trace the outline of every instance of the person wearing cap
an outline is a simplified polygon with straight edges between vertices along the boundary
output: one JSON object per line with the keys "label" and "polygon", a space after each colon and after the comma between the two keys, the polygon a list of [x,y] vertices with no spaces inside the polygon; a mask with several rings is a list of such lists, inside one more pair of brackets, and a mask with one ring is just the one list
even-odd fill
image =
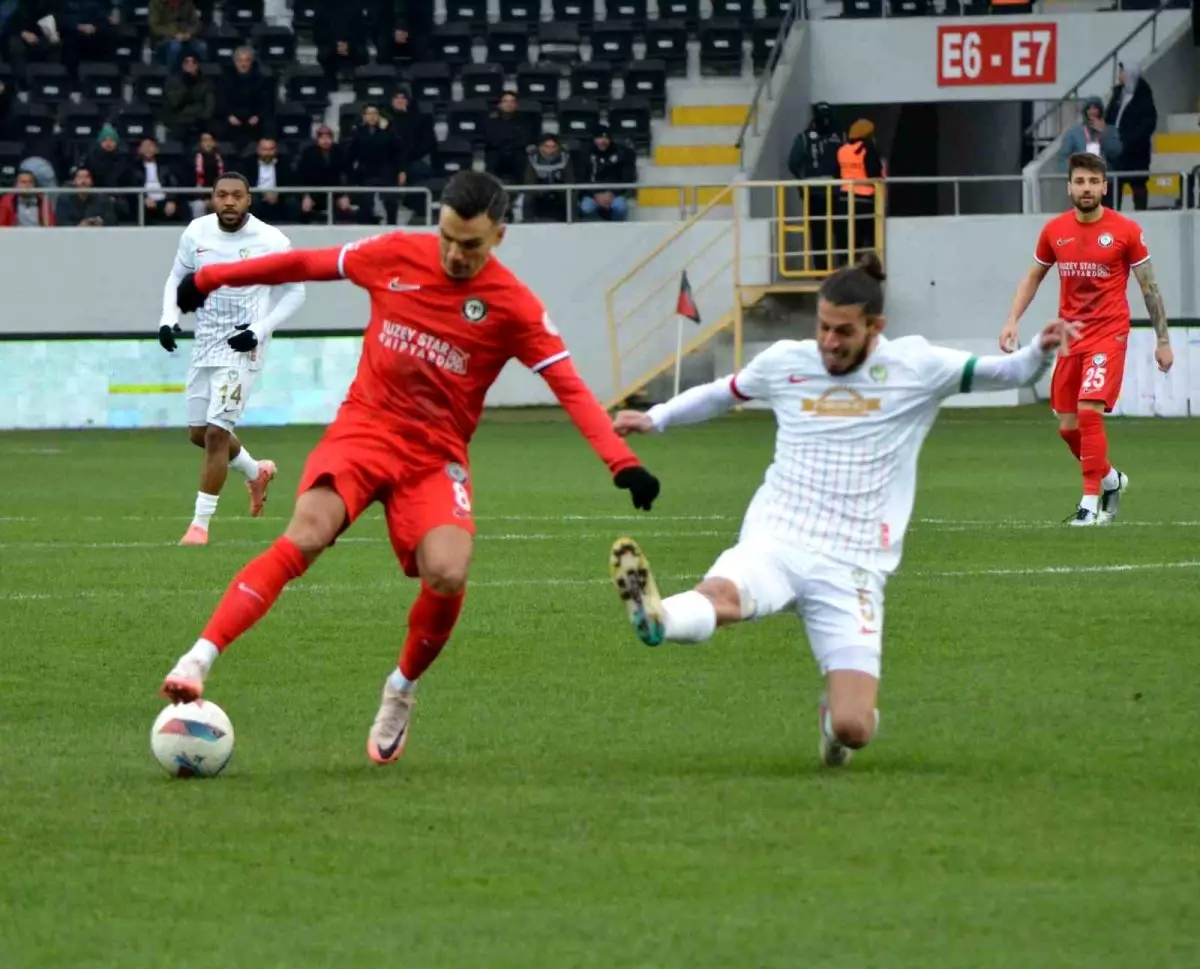
{"label": "person wearing cap", "polygon": [[[875,126],[869,119],[859,119],[851,125],[847,135],[847,141],[838,151],[839,178],[848,183],[841,186],[838,192],[838,218],[835,222],[835,236],[838,250],[853,264],[860,254],[874,249],[877,186],[869,181],[884,178],[883,162],[875,143]],[[850,224],[853,220],[853,240],[850,239]]]}
{"label": "person wearing cap", "polygon": [[586,183],[597,187],[597,191],[584,195],[580,201],[580,213],[587,218],[596,218],[618,222],[627,220],[629,209],[629,190],[614,187],[633,184],[637,181],[636,155],[632,148],[618,142],[614,142],[608,125],[601,123],[595,129],[583,176]]}
{"label": "person wearing cap", "polygon": [[[813,105],[812,118],[807,128],[796,136],[789,153],[788,167],[793,177],[799,180],[837,180],[840,175],[837,153],[845,140],[834,118],[832,109],[828,103],[820,102]],[[806,217],[806,240],[812,270],[824,271],[830,268],[829,249],[830,244],[827,220],[836,186],[809,186],[807,192],[803,186],[797,189]]]}
{"label": "person wearing cap", "polygon": [[[322,123],[316,129],[313,141],[301,151],[295,169],[295,180],[298,186],[332,189],[344,187],[347,183],[347,165],[344,149],[335,142],[332,128]],[[329,194],[320,192],[303,195],[300,200],[298,218],[303,224],[325,222],[328,218]],[[355,214],[349,195],[344,193],[333,195],[335,222],[349,222],[354,220]]]}
{"label": "person wearing cap", "polygon": [[80,191],[74,194],[65,194],[60,196],[56,208],[56,224],[62,226],[96,227],[117,225],[117,217],[111,200],[103,195],[89,190],[95,187],[92,174],[85,166],[78,166],[73,175],[73,186]]}
{"label": "person wearing cap", "polygon": [[[131,162],[126,151],[121,144],[116,129],[110,124],[105,124],[100,130],[95,148],[89,152],[83,165],[92,175],[96,187],[104,189],[129,187],[133,185]],[[132,221],[135,211],[130,204],[136,197],[111,196],[119,222]]]}
{"label": "person wearing cap", "polygon": [[[528,152],[523,184],[529,186],[544,186],[576,184],[575,167],[568,153],[564,151],[558,136],[546,132],[541,138],[539,144]],[[522,196],[522,216],[525,222],[564,222],[567,218],[567,193],[563,191],[538,191]]]}

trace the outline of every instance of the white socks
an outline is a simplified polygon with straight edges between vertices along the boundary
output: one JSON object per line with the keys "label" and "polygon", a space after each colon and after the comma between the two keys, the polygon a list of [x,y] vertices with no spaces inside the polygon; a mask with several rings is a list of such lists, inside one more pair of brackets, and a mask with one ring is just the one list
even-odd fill
{"label": "white socks", "polygon": [[200,639],[183,658],[197,661],[208,671],[219,654],[218,648],[208,640]]}
{"label": "white socks", "polygon": [[206,531],[209,529],[209,524],[217,508],[219,496],[198,492],[195,504],[194,518],[192,524]]}
{"label": "white socks", "polygon": [[414,691],[417,685],[417,681],[411,681],[406,678],[397,666],[392,672],[389,678],[389,683],[393,689],[397,690],[402,693],[410,693]]}
{"label": "white socks", "polygon": [[1081,498],[1079,506],[1094,514],[1098,514],[1099,508],[1099,495],[1085,495]]}
{"label": "white socks", "polygon": [[1120,484],[1120,478],[1119,473],[1115,467],[1110,465],[1110,469],[1102,480],[1102,486],[1103,490],[1109,491],[1117,489]]}
{"label": "white socks", "polygon": [[239,472],[250,481],[257,480],[259,473],[259,462],[251,457],[247,449],[243,446],[235,457],[229,460],[229,467]]}
{"label": "white socks", "polygon": [[693,590],[672,596],[663,601],[665,638],[670,641],[686,643],[701,643],[711,638],[716,630],[717,622],[716,612],[711,601],[700,593]]}

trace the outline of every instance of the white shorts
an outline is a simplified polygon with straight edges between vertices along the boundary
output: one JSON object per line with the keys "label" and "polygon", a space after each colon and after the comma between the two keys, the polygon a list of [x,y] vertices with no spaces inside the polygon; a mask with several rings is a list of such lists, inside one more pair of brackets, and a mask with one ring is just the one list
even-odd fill
{"label": "white shorts", "polygon": [[823,675],[833,670],[854,670],[880,678],[885,575],[877,570],[851,566],[816,552],[794,548],[772,540],[744,540],[721,554],[705,577],[730,580],[738,587],[742,600],[744,617],[756,619],[793,609],[804,622],[812,652]]}
{"label": "white shorts", "polygon": [[191,427],[212,425],[232,431],[243,415],[257,372],[246,367],[214,366],[194,366],[189,369],[186,387],[188,423]]}

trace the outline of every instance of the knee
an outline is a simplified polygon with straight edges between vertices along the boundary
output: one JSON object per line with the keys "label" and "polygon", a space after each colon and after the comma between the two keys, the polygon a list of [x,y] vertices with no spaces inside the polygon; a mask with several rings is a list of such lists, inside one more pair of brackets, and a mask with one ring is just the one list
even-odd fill
{"label": "knee", "polygon": [[219,452],[223,450],[228,451],[231,435],[229,431],[213,425],[208,425],[203,430],[203,445],[208,452]]}
{"label": "knee", "polygon": [[1076,413],[1064,413],[1058,415],[1059,427],[1060,433],[1068,433],[1078,429],[1078,418]]}
{"label": "knee", "polygon": [[468,562],[449,559],[437,559],[427,563],[421,574],[422,581],[435,593],[445,596],[456,596],[465,589],[468,575]]}
{"label": "knee", "polygon": [[194,445],[202,448],[206,447],[206,436],[207,428],[203,426],[191,426],[189,429],[189,440]]}
{"label": "knee", "polygon": [[320,504],[298,505],[285,532],[285,536],[311,560],[330,545],[336,538],[345,519],[345,508],[342,504],[329,503],[328,505]]}
{"label": "knee", "polygon": [[847,747],[854,749],[865,747],[870,741],[876,729],[876,719],[874,710],[834,710],[830,717],[832,731],[839,741]]}

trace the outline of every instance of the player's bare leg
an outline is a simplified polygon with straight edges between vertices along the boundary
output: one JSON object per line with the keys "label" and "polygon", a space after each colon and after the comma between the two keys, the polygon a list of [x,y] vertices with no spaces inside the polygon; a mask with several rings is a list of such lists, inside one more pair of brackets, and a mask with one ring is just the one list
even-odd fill
{"label": "player's bare leg", "polygon": [[819,706],[819,752],[822,763],[828,766],[842,766],[849,762],[855,750],[865,747],[870,741],[878,727],[877,695],[879,681],[875,676],[856,670],[831,670],[826,676],[826,691]]}
{"label": "player's bare leg", "polygon": [[1107,441],[1103,426],[1105,403],[1099,400],[1079,400],[1077,414],[1060,415],[1060,433],[1066,436],[1063,429],[1065,418],[1072,418],[1065,423],[1073,425],[1079,444],[1079,453],[1083,482],[1083,495],[1076,511],[1069,521],[1072,526],[1103,526],[1111,523],[1118,515],[1121,495],[1129,486],[1129,478],[1117,470],[1108,460]]}
{"label": "player's bare leg", "polygon": [[[222,433],[228,437],[226,471],[231,468],[244,476],[250,496],[250,516],[255,517],[261,516],[269,485],[277,473],[276,465],[270,460],[255,460],[233,432],[213,425],[189,427],[189,438],[193,444],[205,450],[206,456],[200,491],[197,496],[194,518],[181,544],[190,545],[207,543],[208,524],[216,510],[219,492],[207,490],[211,486],[210,473],[211,466],[209,436],[220,437]],[[225,479],[213,470],[212,480],[219,479],[223,485]],[[210,436],[209,431],[220,432]]]}
{"label": "player's bare leg", "polygon": [[202,696],[205,680],[217,656],[268,612],[286,585],[303,574],[311,564],[336,538],[346,519],[346,504],[331,487],[318,486],[300,495],[285,533],[266,551],[250,562],[234,577],[196,644],[182,656],[162,684],[160,693],[174,702],[190,702]]}
{"label": "player's bare leg", "polygon": [[719,578],[707,578],[692,590],[662,599],[648,561],[637,542],[625,536],[612,545],[609,564],[613,583],[627,611],[630,622],[641,641],[652,647],[664,642],[699,643],[710,639],[717,627],[739,622],[753,614],[753,605],[746,603],[735,582]]}
{"label": "player's bare leg", "polygon": [[197,495],[193,519],[179,545],[207,545],[210,520],[216,512],[220,492],[227,478],[232,434],[229,430],[210,424],[202,428],[190,428],[190,434],[194,443],[201,432],[205,456],[201,474],[200,489]]}
{"label": "player's bare leg", "polygon": [[407,635],[397,667],[385,682],[379,710],[368,735],[367,752],[370,759],[380,765],[392,763],[401,757],[409,740],[411,718],[416,704],[415,691],[419,678],[437,658],[448,641],[461,612],[473,549],[473,536],[463,528],[447,525],[434,528],[421,539],[416,550],[416,561],[422,585],[409,613]]}

